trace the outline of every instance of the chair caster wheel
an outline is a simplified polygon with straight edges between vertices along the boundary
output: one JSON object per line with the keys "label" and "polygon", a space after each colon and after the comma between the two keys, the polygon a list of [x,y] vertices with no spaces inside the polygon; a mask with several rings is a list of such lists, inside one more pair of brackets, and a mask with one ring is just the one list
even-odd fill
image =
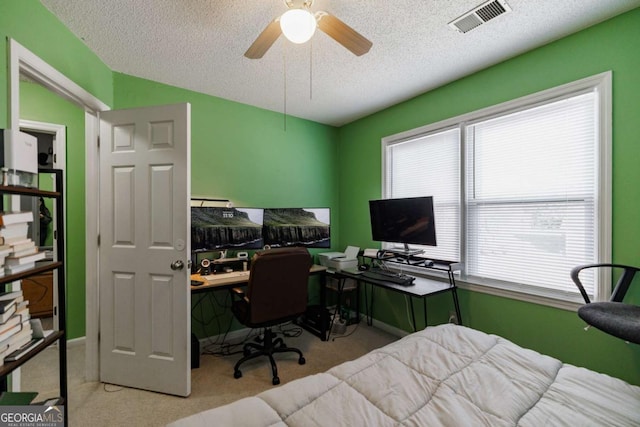
{"label": "chair caster wheel", "polygon": [[303,365],[307,362],[306,361],[304,357],[300,357],[298,361],[299,365]]}
{"label": "chair caster wheel", "polygon": [[240,370],[236,370],[235,372],[234,370],[234,378],[237,379],[241,378],[242,376],[242,372]]}
{"label": "chair caster wheel", "polygon": [[279,377],[273,377],[272,382],[273,385],[277,385],[280,384],[280,380]]}

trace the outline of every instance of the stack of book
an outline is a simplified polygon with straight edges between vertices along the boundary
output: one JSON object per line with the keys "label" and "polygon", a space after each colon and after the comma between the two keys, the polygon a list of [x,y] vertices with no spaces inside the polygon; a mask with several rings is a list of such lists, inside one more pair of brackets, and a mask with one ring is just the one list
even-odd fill
{"label": "stack of book", "polygon": [[27,237],[29,224],[35,219],[32,211],[26,211],[24,212],[0,212],[0,256],[2,271],[1,276],[6,273],[12,274],[31,269],[35,267],[35,262],[45,258],[45,252],[40,252],[34,241]]}
{"label": "stack of book", "polygon": [[[0,277],[2,277],[5,275],[5,271],[4,267],[6,258],[11,252],[12,251],[11,246],[7,245],[2,244],[4,245],[0,245]],[[1,236],[0,239],[2,239]]]}
{"label": "stack of book", "polygon": [[0,365],[3,364],[6,357],[32,342],[32,336],[33,334],[30,322],[30,314],[28,308],[28,301],[24,300],[23,295],[21,290],[15,291],[0,293]]}

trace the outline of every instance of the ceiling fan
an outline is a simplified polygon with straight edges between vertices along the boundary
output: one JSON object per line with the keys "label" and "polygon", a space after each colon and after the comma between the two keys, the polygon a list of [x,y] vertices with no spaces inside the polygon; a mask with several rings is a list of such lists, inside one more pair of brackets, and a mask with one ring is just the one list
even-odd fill
{"label": "ceiling fan", "polygon": [[370,50],[372,43],[338,18],[324,11],[319,11],[314,14],[309,11],[314,0],[284,0],[288,10],[271,22],[267,26],[244,54],[249,59],[260,59],[278,38],[283,33],[286,38],[295,43],[304,43],[312,37],[317,27],[357,56],[361,56]]}

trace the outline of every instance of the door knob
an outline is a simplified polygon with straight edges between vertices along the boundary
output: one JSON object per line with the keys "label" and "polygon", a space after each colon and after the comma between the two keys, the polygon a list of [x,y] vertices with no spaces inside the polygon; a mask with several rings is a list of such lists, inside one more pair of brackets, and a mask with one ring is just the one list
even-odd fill
{"label": "door knob", "polygon": [[182,260],[176,260],[178,261],[174,261],[171,265],[171,269],[174,270],[181,270],[184,268],[184,264]]}

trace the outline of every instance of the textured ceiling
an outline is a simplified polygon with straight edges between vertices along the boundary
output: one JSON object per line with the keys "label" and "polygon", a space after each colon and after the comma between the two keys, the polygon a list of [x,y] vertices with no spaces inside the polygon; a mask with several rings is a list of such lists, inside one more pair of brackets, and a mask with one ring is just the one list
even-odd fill
{"label": "textured ceiling", "polygon": [[481,4],[482,0],[314,0],[312,11],[325,10],[339,18],[373,42],[370,52],[358,58],[324,34],[318,31],[310,44],[292,45],[281,36],[261,60],[249,60],[242,55],[268,23],[287,9],[282,0],[40,0],[55,15],[114,71],[128,74],[279,112],[285,111],[289,115],[338,126],[382,109],[639,6],[640,0],[506,0],[513,11],[500,16],[465,34],[458,33],[446,24]]}

